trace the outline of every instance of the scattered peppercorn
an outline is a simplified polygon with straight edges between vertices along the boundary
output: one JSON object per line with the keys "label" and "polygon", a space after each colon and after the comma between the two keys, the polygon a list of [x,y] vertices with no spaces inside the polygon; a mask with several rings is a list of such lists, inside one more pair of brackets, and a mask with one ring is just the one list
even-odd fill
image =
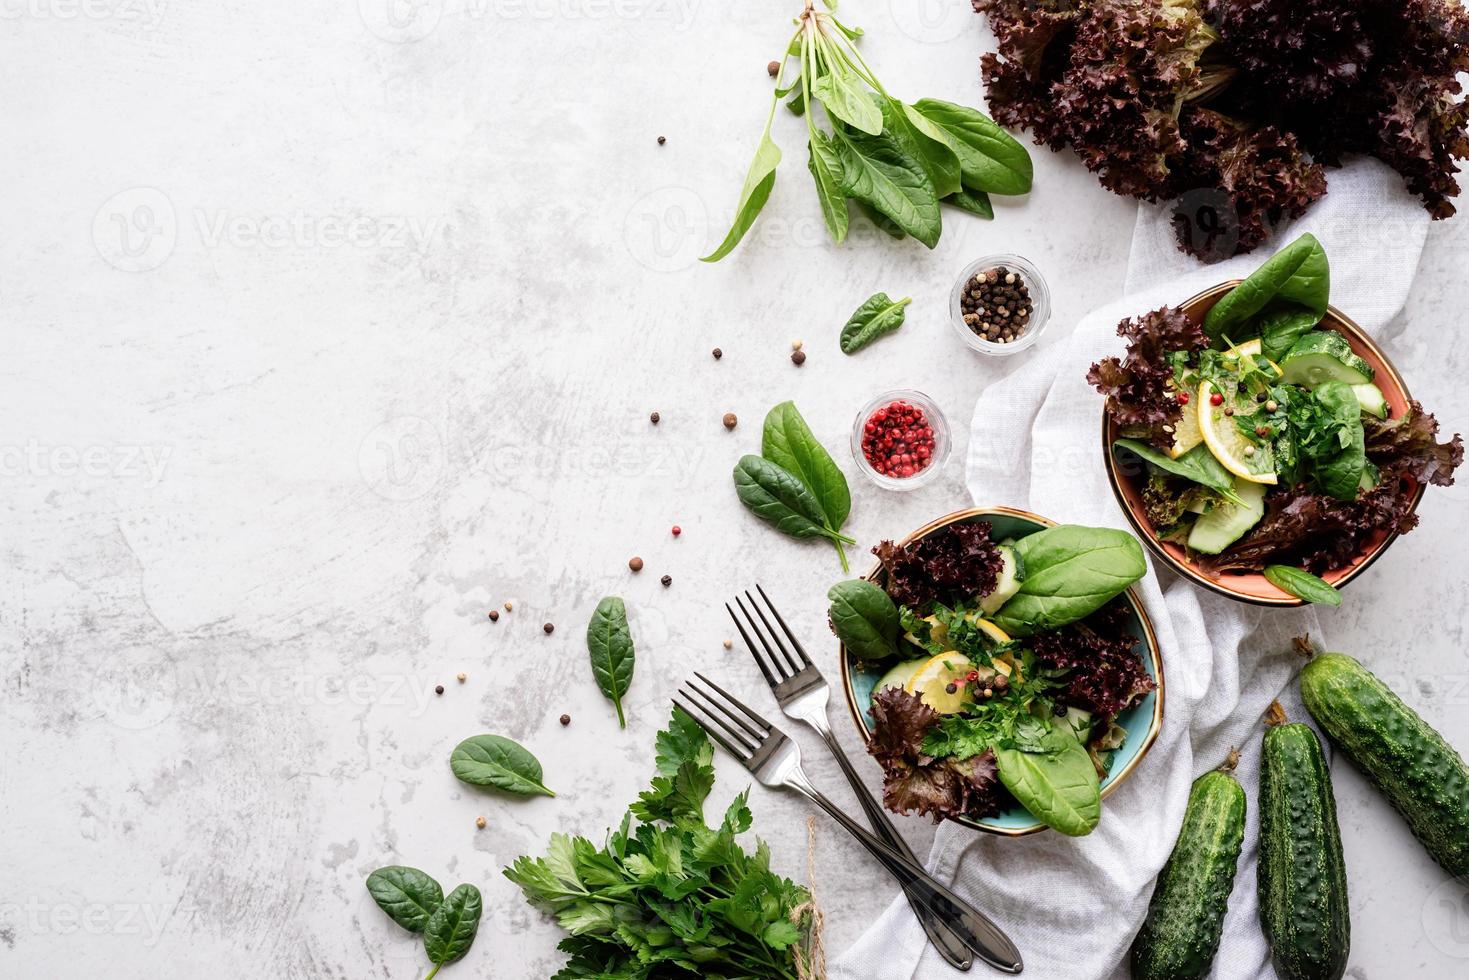
{"label": "scattered peppercorn", "polygon": [[722,358],[722,350],[717,347],[712,350],[712,355],[714,359],[718,360]]}
{"label": "scattered peppercorn", "polygon": [[569,725],[571,721],[571,718],[569,714],[562,714],[559,719],[560,724],[564,727]]}
{"label": "scattered peppercorn", "polygon": [[1002,674],[998,674],[992,681],[992,685],[994,689],[1002,691],[1008,687],[1008,678]]}
{"label": "scattered peppercorn", "polygon": [[1190,392],[1181,390],[1177,393],[1176,398],[1179,404],[1184,405],[1188,404],[1191,398]]}
{"label": "scattered peppercorn", "polygon": [[655,411],[650,414],[649,419],[652,424],[657,425],[659,422],[661,417],[659,412]]}
{"label": "scattered peppercorn", "polygon": [[726,638],[723,642],[723,647],[727,650],[732,648],[732,640]]}
{"label": "scattered peppercorn", "polygon": [[657,142],[660,146],[666,144],[666,137],[661,135],[657,137]]}
{"label": "scattered peppercorn", "polygon": [[636,572],[641,571],[644,566],[643,560],[639,556],[634,556],[629,560],[628,565],[631,571]]}
{"label": "scattered peppercorn", "polygon": [[801,350],[803,347],[803,340],[797,339],[792,341],[792,350]]}
{"label": "scattered peppercorn", "polygon": [[548,622],[543,625],[543,632],[548,635],[552,634],[554,631],[554,624]]}
{"label": "scattered peppercorn", "polygon": [[487,821],[484,816],[480,816],[475,819],[475,824],[478,829],[484,829],[487,825]]}
{"label": "scattered peppercorn", "polygon": [[436,685],[435,690],[436,695],[443,695],[445,690],[444,685]]}
{"label": "scattered peppercorn", "polygon": [[957,683],[951,682],[946,685],[945,692],[951,695],[956,693],[958,689]]}
{"label": "scattered peppercorn", "polygon": [[723,417],[723,425],[727,430],[731,430],[735,428],[737,424],[737,417],[735,413],[730,412],[725,414]]}
{"label": "scattered peppercorn", "polygon": [[1224,400],[1222,393],[1215,392],[1210,395],[1210,404],[1214,406],[1222,405]]}
{"label": "scattered peppercorn", "polygon": [[506,601],[503,605],[504,611],[509,612],[513,610],[513,605],[511,601]]}
{"label": "scattered peppercorn", "polygon": [[982,693],[985,698],[991,698],[994,694],[994,690],[991,688],[985,688]]}
{"label": "scattered peppercorn", "polygon": [[1278,404],[1274,399],[1265,401],[1265,407],[1268,412],[1274,412],[1278,410]]}
{"label": "scattered peppercorn", "polygon": [[780,62],[772,60],[767,64],[767,70],[770,77],[775,77],[778,75],[780,68]]}
{"label": "scattered peppercorn", "polygon": [[456,675],[457,681],[462,684],[466,682],[467,678],[467,674],[461,672]]}
{"label": "scattered peppercorn", "polygon": [[674,524],[671,529],[671,532],[674,537],[679,537],[682,533],[680,525]]}
{"label": "scattered peppercorn", "polygon": [[495,610],[490,610],[488,613],[488,618],[493,622],[498,621],[499,617],[499,612]]}
{"label": "scattered peppercorn", "polygon": [[962,289],[960,300],[960,309],[963,321],[976,336],[991,343],[1008,344],[1014,342],[1028,327],[1034,308],[1028,285],[1019,274],[1002,266],[976,272]]}
{"label": "scattered peppercorn", "polygon": [[792,362],[798,366],[803,365],[806,359],[806,355],[804,351],[798,349],[793,352],[791,356]]}
{"label": "scattered peppercorn", "polygon": [[672,579],[671,575],[665,574],[660,578],[661,584],[665,587],[669,587],[672,583]]}
{"label": "scattered peppercorn", "polygon": [[1235,415],[1235,410],[1233,406],[1225,406],[1223,413],[1226,416],[1231,417]]}
{"label": "scattered peppercorn", "polygon": [[1255,428],[1255,434],[1260,437],[1268,437],[1271,433],[1271,429],[1265,425],[1260,425]]}
{"label": "scattered peppercorn", "polygon": [[1255,447],[1251,445],[1247,445],[1243,451],[1243,455],[1247,457],[1253,457],[1256,453]]}
{"label": "scattered peppercorn", "polygon": [[930,465],[935,447],[934,432],[924,410],[904,400],[896,400],[873,411],[864,424],[861,444],[865,460],[881,475],[896,478],[910,477],[924,470]]}

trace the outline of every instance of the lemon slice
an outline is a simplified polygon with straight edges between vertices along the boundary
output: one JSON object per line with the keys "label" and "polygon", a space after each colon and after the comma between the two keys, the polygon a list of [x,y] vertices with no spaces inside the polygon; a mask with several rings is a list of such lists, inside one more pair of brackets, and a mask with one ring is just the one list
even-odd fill
{"label": "lemon slice", "polygon": [[[1267,444],[1258,446],[1239,431],[1232,416],[1225,414],[1225,407],[1236,402],[1232,392],[1221,392],[1225,400],[1218,407],[1210,403],[1216,390],[1210,382],[1204,381],[1199,386],[1197,416],[1204,443],[1217,460],[1233,475],[1249,482],[1272,485],[1277,483],[1272,448]],[[1248,411],[1254,407],[1241,402],[1239,406]]]}
{"label": "lemon slice", "polygon": [[1228,349],[1224,353],[1226,361],[1237,361],[1242,358],[1249,358],[1257,364],[1263,363],[1271,368],[1273,373],[1278,377],[1282,376],[1284,372],[1279,363],[1262,357],[1262,341],[1259,337]]}
{"label": "lemon slice", "polygon": [[[1204,440],[1199,427],[1197,412],[1185,409],[1180,420],[1175,427],[1173,444],[1167,452],[1171,458],[1177,459],[1195,448]],[[1193,389],[1181,389],[1189,394],[1191,402],[1198,402],[1198,392]]]}
{"label": "lemon slice", "polygon": [[[940,714],[955,714],[973,699],[965,677],[974,667],[968,658],[956,652],[947,652],[933,657],[921,666],[905,685],[906,689]],[[950,684],[954,686],[953,692],[948,691]]]}

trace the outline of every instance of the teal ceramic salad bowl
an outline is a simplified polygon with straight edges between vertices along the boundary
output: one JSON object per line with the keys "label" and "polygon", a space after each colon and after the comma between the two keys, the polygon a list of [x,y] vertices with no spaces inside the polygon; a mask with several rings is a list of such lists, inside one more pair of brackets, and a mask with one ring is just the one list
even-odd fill
{"label": "teal ceramic salad bowl", "polygon": [[[1133,588],[1122,594],[1130,610],[1129,631],[1141,641],[1141,653],[1147,671],[1156,683],[1156,689],[1116,718],[1127,731],[1127,738],[1114,754],[1111,770],[1101,782],[1101,796],[1103,800],[1134,772],[1156,740],[1162,728],[1165,696],[1163,663],[1153,628]],[[913,542],[953,523],[982,520],[991,522],[993,539],[1020,538],[1057,523],[1023,510],[1002,507],[973,508],[947,515],[911,533],[902,543]],[[869,666],[848,655],[843,645],[839,652],[843,685],[850,713],[865,742],[870,739],[874,722],[870,710],[874,687],[887,669],[882,666]],[[1023,836],[1049,829],[1019,804],[997,815],[981,819],[949,818],[973,829],[1004,836]],[[879,564],[864,577],[881,587],[884,575]]]}

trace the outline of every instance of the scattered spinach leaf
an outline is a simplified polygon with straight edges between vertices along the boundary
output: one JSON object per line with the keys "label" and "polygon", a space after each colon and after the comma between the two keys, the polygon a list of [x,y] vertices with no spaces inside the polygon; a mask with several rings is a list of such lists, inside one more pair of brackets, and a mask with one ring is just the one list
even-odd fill
{"label": "scattered spinach leaf", "polygon": [[1100,788],[1098,775],[1087,749],[1074,735],[1054,727],[1026,749],[1001,746],[995,752],[1001,782],[1038,820],[1068,836],[1084,836],[1094,830],[1100,819]]}
{"label": "scattered spinach leaf", "polygon": [[1287,593],[1311,603],[1333,606],[1341,606],[1342,596],[1339,590],[1321,578],[1297,567],[1280,565],[1270,565],[1265,567],[1263,575],[1269,582]]}
{"label": "scattered spinach leaf", "polygon": [[1298,310],[1302,308],[1315,314],[1317,321],[1326,313],[1329,297],[1330,276],[1327,256],[1319,241],[1307,232],[1282,249],[1217,302],[1206,315],[1203,324],[1204,333],[1212,340],[1219,341],[1226,337],[1236,343],[1248,338],[1238,331],[1249,321],[1267,309],[1281,308]]}
{"label": "scattered spinach leaf", "polygon": [[899,611],[884,589],[868,581],[857,579],[837,583],[828,590],[830,623],[834,632],[852,655],[862,660],[879,660],[895,653],[900,627]]}
{"label": "scattered spinach leaf", "polygon": [[372,872],[366,880],[366,887],[378,906],[399,925],[411,932],[422,933],[430,917],[443,901],[442,888],[436,880],[420,870],[404,866],[386,866]]}
{"label": "scattered spinach leaf", "polygon": [[543,773],[541,765],[534,755],[513,740],[495,734],[482,734],[463,740],[452,752],[450,761],[453,774],[463,782],[476,786],[491,787],[522,796],[542,795],[554,797],[555,793],[543,785]]}
{"label": "scattered spinach leaf", "polygon": [[1147,566],[1137,538],[1120,530],[1060,524],[1020,538],[1014,545],[1014,552],[1026,571],[1019,590],[995,613],[994,622],[1013,637],[1028,637],[1040,631],[1060,628],[1093,613],[1146,574]]}
{"label": "scattered spinach leaf", "polygon": [[841,332],[840,345],[843,353],[850,355],[858,351],[880,337],[897,330],[904,323],[905,309],[911,302],[911,297],[894,302],[885,292],[878,292],[868,299],[852,314]]}
{"label": "scattered spinach leaf", "polygon": [[1148,444],[1136,439],[1120,439],[1114,442],[1114,449],[1124,449],[1166,472],[1192,481],[1215,491],[1222,497],[1235,503],[1242,503],[1234,489],[1234,478],[1218,461],[1205,445],[1200,444],[1177,459],[1171,457]]}
{"label": "scattered spinach leaf", "polygon": [[594,611],[587,628],[587,644],[594,676],[601,692],[614,703],[620,728],[626,728],[623,699],[629,688],[634,669],[635,653],[624,601],[616,596],[603,598]]}
{"label": "scattered spinach leaf", "polygon": [[762,430],[762,456],[798,478],[812,493],[820,504],[828,530],[839,530],[849,516],[851,505],[850,491],[846,479],[829,454],[815,437],[793,402],[787,401],[777,405],[767,413]]}
{"label": "scattered spinach leaf", "polygon": [[442,966],[460,959],[467,953],[475,938],[482,913],[482,899],[479,890],[471,884],[461,884],[450,893],[429,919],[424,931],[425,949],[434,968],[424,980],[432,980]]}

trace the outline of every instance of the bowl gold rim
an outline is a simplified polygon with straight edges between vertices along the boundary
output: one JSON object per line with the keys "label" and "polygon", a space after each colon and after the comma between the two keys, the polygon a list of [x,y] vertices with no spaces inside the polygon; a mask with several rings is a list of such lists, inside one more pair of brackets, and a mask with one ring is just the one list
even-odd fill
{"label": "bowl gold rim", "polygon": [[[1135,771],[1151,749],[1161,733],[1166,699],[1163,656],[1150,618],[1135,589],[1130,586],[1125,592],[1141,623],[1156,677],[1156,697],[1147,732],[1139,751],[1121,771],[1109,777],[1108,785],[1101,790],[1101,799],[1105,799]],[[1029,511],[1003,506],[972,507],[954,512],[930,522],[903,538],[900,543],[905,545],[950,524],[976,517],[999,514],[1024,519],[1049,527],[1057,526],[1057,522]],[[849,658],[844,644],[839,644],[839,661],[842,686],[849,713],[865,746],[872,736],[857,704],[849,667]],[[1051,829],[1044,824],[1022,829],[997,828],[985,825],[970,817],[953,817],[946,820],[981,832],[1007,837],[1022,837]],[[882,569],[879,561],[861,579],[870,581]]]}
{"label": "bowl gold rim", "polygon": [[[1172,555],[1129,505],[1120,482],[1121,478],[1112,445],[1116,437],[1113,422],[1104,409],[1101,414],[1102,450],[1109,482],[1118,505],[1139,537],[1151,553],[1165,563],[1169,569],[1203,588],[1239,602],[1273,608],[1292,608],[1306,605],[1305,600],[1291,596],[1260,596],[1232,589]],[[1350,317],[1334,306],[1328,304],[1327,315],[1342,329],[1335,331],[1346,334],[1372,352],[1406,400],[1412,401],[1411,393],[1396,367],[1372,337]],[[1379,559],[1400,534],[1395,528],[1360,561],[1332,584],[1339,588],[1346,586]],[[1210,299],[1215,300],[1241,283],[1243,279],[1231,279],[1201,291],[1179,305],[1179,310],[1188,310]],[[1410,513],[1415,512],[1427,487],[1420,481],[1409,508]]]}

